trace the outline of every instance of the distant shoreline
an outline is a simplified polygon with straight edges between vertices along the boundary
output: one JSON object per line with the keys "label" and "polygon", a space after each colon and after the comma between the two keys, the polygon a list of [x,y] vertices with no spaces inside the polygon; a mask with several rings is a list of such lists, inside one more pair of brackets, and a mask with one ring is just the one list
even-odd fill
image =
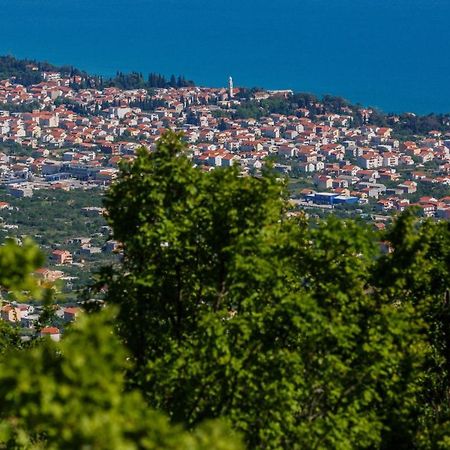
{"label": "distant shoreline", "polygon": [[[239,81],[237,85],[246,89],[254,89],[258,88],[265,91],[283,90],[290,90],[297,94],[310,94],[319,98],[326,96],[340,97],[353,105],[357,105],[363,108],[368,108],[375,109],[386,115],[390,115],[413,114],[418,116],[441,115],[450,115],[450,106],[448,111],[429,111],[424,113],[413,110],[403,110],[405,109],[391,110],[383,107],[371,102],[364,102],[360,100],[356,100],[350,96],[343,95],[337,92],[333,93],[326,91],[306,90],[298,89],[291,87],[257,86],[245,83],[239,84]],[[33,63],[50,66],[55,69],[68,68],[72,68],[76,71],[94,78],[112,79],[119,73],[126,75],[130,75],[134,73],[141,74],[145,77],[150,74],[145,72],[137,70],[122,71],[120,70],[103,70],[81,69],[71,64],[55,64],[46,60],[40,60],[32,58],[18,58],[11,54],[0,54],[0,58],[10,57],[18,61],[24,61],[28,63]],[[187,76],[187,80],[202,88],[225,88],[227,78],[229,74],[225,74],[223,83],[196,83],[196,79],[192,80]],[[159,75],[168,80],[173,75],[165,74],[158,72],[151,72],[151,74]],[[184,79],[186,76],[181,75]]]}

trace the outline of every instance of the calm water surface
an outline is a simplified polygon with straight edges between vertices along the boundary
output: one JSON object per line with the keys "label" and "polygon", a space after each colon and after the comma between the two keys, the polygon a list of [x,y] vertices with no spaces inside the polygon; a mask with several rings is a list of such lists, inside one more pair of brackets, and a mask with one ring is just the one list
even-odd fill
{"label": "calm water surface", "polygon": [[346,97],[353,101],[376,106],[388,111],[450,112],[450,0],[442,0],[173,0],[0,0],[0,53],[46,60],[59,64],[70,64],[96,73],[112,74],[117,70],[184,74],[199,84],[215,86],[224,86],[229,75],[233,76],[237,85],[288,88],[320,94],[330,93]]}

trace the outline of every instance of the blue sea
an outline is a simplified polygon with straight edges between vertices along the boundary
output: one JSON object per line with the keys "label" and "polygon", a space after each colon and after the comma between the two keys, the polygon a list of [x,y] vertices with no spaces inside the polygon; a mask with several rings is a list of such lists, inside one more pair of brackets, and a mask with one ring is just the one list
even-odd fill
{"label": "blue sea", "polygon": [[114,74],[117,70],[182,74],[202,85],[225,86],[229,75],[233,76],[236,85],[264,87],[270,89],[291,89],[319,94],[329,93],[345,97],[355,102],[378,107],[388,112],[410,111],[419,113],[450,112],[450,0],[65,0],[0,0],[0,53],[48,61],[57,64],[70,64],[98,74]]}

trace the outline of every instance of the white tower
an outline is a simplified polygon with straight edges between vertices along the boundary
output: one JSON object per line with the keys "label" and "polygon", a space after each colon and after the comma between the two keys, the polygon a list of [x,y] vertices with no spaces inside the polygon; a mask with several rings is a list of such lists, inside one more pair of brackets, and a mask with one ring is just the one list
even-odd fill
{"label": "white tower", "polygon": [[229,78],[228,88],[229,98],[233,98],[234,96],[233,84],[233,80],[231,76]]}

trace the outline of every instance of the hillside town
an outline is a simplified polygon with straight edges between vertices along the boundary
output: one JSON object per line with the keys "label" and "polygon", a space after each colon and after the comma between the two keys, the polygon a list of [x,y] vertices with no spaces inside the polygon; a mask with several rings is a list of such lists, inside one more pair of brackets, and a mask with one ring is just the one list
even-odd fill
{"label": "hillside town", "polygon": [[[237,165],[244,174],[257,174],[270,158],[275,161],[274,169],[287,176],[308,181],[311,187],[295,194],[312,205],[371,204],[378,212],[400,211],[414,203],[426,217],[450,218],[450,197],[446,195],[436,198],[431,195],[422,196],[412,201],[410,196],[421,191],[420,187],[450,189],[450,135],[434,130],[414,141],[400,141],[392,136],[392,129],[365,124],[353,128],[351,115],[329,114],[311,117],[307,108],[298,108],[295,115],[272,114],[258,118],[232,119],[232,112],[243,102],[230,77],[228,88],[204,88],[198,87],[128,90],[112,87],[101,90],[72,88],[81,80],[50,72],[44,74],[42,83],[27,87],[16,84],[11,80],[0,80],[0,104],[9,106],[8,110],[0,111],[0,144],[18,146],[28,150],[20,155],[13,151],[0,153],[0,170],[1,184],[13,197],[29,197],[38,189],[73,189],[107,185],[116,177],[120,160],[133,158],[136,148],[142,144],[151,150],[163,132],[169,128],[183,132],[194,164],[206,170]],[[253,101],[292,95],[290,91],[261,91],[251,93]],[[14,107],[21,108],[29,104],[37,106],[30,112],[14,112]],[[360,114],[367,122],[372,110],[361,109]],[[151,101],[151,111],[134,105],[148,105]]]}
{"label": "hillside town", "polygon": [[[36,198],[41,192],[92,192],[91,197],[101,197],[102,191],[117,177],[120,160],[133,160],[137,147],[144,146],[151,150],[166,129],[183,132],[193,164],[206,171],[235,165],[243,175],[256,176],[267,166],[287,179],[294,210],[302,210],[310,215],[334,212],[360,216],[383,228],[393,215],[413,205],[423,217],[450,220],[450,134],[434,130],[410,140],[398,139],[391,128],[370,124],[371,109],[359,108],[360,121],[356,126],[350,110],[338,113],[314,114],[307,108],[299,107],[290,115],[271,113],[257,117],[239,117],[235,113],[244,101],[260,102],[272,99],[286,99],[294,94],[290,91],[246,90],[235,88],[231,76],[227,88],[187,87],[124,90],[116,87],[96,88],[81,88],[81,75],[68,76],[57,72],[44,72],[40,83],[27,86],[16,83],[13,78],[0,80],[0,183],[2,198],[0,205],[1,227],[6,235],[18,238],[25,234],[20,225],[10,222],[24,201]],[[102,218],[103,209],[87,203],[78,211],[88,223],[97,217],[99,227],[86,236],[67,236],[62,242],[52,242],[47,247],[48,265],[36,274],[43,280],[65,280],[66,291],[70,291],[77,276],[76,268],[86,270],[86,260],[96,261],[96,255],[110,256],[119,253],[118,244],[108,238],[109,230]],[[32,306],[5,305],[2,310],[2,319],[28,326],[30,316],[36,316]],[[63,308],[59,313],[63,321],[69,319]]]}

